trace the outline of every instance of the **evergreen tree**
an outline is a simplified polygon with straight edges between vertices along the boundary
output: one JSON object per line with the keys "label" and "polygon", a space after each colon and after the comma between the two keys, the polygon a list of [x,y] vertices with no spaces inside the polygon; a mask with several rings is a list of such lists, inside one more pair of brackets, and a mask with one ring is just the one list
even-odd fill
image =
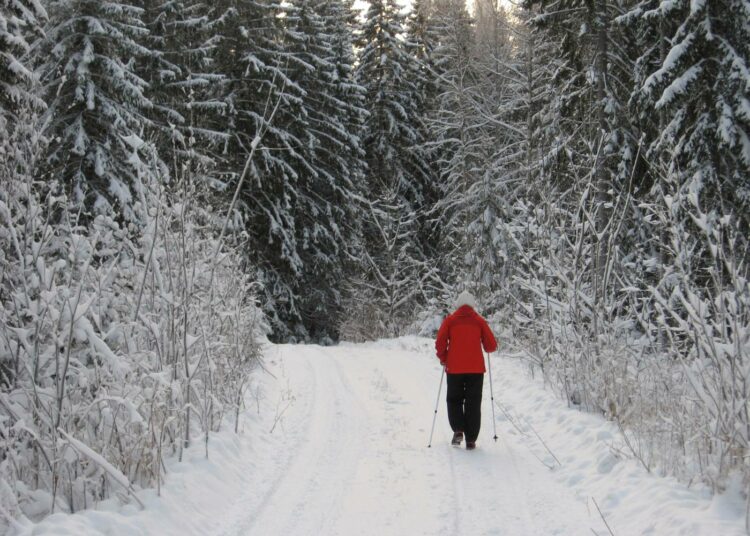
{"label": "evergreen tree", "polygon": [[423,167],[423,172],[419,174],[422,182],[420,186],[423,200],[417,214],[418,240],[428,258],[436,258],[441,254],[438,250],[442,228],[435,225],[434,208],[440,197],[439,179],[441,174],[441,169],[432,151],[434,147],[433,130],[427,119],[433,115],[438,105],[437,97],[440,84],[439,75],[434,62],[434,50],[440,39],[435,27],[431,0],[415,0],[406,22],[407,31],[406,42],[409,53],[416,60],[411,63],[415,70],[410,76],[416,85],[415,98],[416,109],[413,114],[414,126],[421,144],[414,147],[415,153],[419,155],[419,161]]}
{"label": "evergreen tree", "polygon": [[31,84],[33,77],[31,66],[25,64],[21,57],[30,49],[29,39],[39,33],[40,25],[46,17],[46,12],[39,2],[32,0],[1,0],[0,5],[0,162],[13,157],[15,150],[11,143],[15,125],[22,121],[18,114],[19,109],[32,107],[38,110],[43,108],[43,103],[31,93]]}
{"label": "evergreen tree", "polygon": [[345,7],[337,0],[293,1],[287,20],[290,28],[288,52],[292,60],[288,74],[302,91],[301,112],[290,125],[290,130],[301,143],[300,152],[304,157],[298,172],[294,210],[299,255],[305,267],[295,287],[304,331],[317,340],[337,337],[334,331],[341,305],[341,287],[344,276],[344,265],[358,232],[356,222],[358,211],[354,202],[355,182],[362,179],[363,161],[357,128],[363,114],[361,89],[352,83],[352,54],[350,30],[345,26]]}
{"label": "evergreen tree", "polygon": [[420,207],[424,199],[420,186],[425,166],[412,148],[421,144],[414,114],[419,108],[417,99],[418,88],[411,76],[418,70],[404,40],[403,16],[394,0],[375,0],[370,4],[362,30],[360,55],[357,78],[366,91],[366,109],[371,113],[366,122],[365,147],[367,154],[369,191],[376,197],[381,193],[391,191],[393,187],[415,207]]}
{"label": "evergreen tree", "polygon": [[638,125],[631,121],[628,105],[633,85],[634,62],[637,57],[635,35],[616,19],[623,12],[620,3],[607,0],[586,1],[582,0],[544,2],[530,0],[524,3],[528,7],[539,6],[539,13],[530,20],[531,26],[540,31],[539,38],[560,42],[560,52],[552,80],[558,96],[550,101],[550,112],[559,124],[557,139],[553,143],[557,178],[562,186],[569,186],[584,177],[591,176],[595,203],[593,207],[595,233],[601,238],[594,263],[601,269],[603,265],[603,243],[610,238],[603,232],[611,215],[611,208],[620,193],[634,186],[631,182],[637,163],[641,133]]}
{"label": "evergreen tree", "polygon": [[221,0],[214,3],[217,37],[214,70],[223,74],[223,82],[215,86],[225,111],[224,119],[228,136],[222,147],[222,178],[227,184],[227,204],[239,187],[239,201],[236,214],[229,214],[234,230],[243,229],[247,232],[248,264],[256,269],[258,281],[262,285],[261,300],[277,338],[286,340],[295,329],[302,329],[295,285],[305,266],[299,255],[294,209],[297,193],[298,170],[305,157],[300,151],[302,144],[288,129],[301,108],[302,90],[286,75],[294,58],[287,54],[284,22],[285,10],[276,0]]}
{"label": "evergreen tree", "polygon": [[495,170],[496,181],[503,183],[502,192],[496,197],[504,206],[502,228],[505,238],[498,253],[502,258],[505,278],[498,296],[490,301],[502,308],[509,325],[527,317],[534,307],[516,306],[520,303],[535,303],[537,297],[527,291],[529,282],[545,281],[548,270],[546,236],[539,236],[545,222],[545,210],[551,198],[561,203],[565,198],[555,192],[558,156],[556,152],[560,138],[560,121],[552,104],[556,97],[552,78],[560,63],[558,42],[532,28],[528,22],[534,13],[523,12],[515,14],[524,23],[512,26],[515,45],[497,66],[499,77],[506,81],[498,103],[497,116],[501,126],[503,143],[498,143],[492,166]]}
{"label": "evergreen tree", "polygon": [[353,6],[353,0],[332,0],[323,3],[326,32],[331,36],[331,56],[336,68],[334,94],[339,100],[337,108],[343,115],[344,126],[351,139],[351,144],[357,147],[357,157],[346,165],[356,185],[364,179],[365,165],[361,138],[363,134],[364,123],[368,113],[364,107],[365,101],[365,89],[357,83],[355,69],[356,59],[354,44],[359,26],[357,13]]}
{"label": "evergreen tree", "polygon": [[645,115],[659,118],[657,134],[649,148],[651,153],[664,161],[674,185],[666,185],[665,191],[673,194],[677,191],[694,193],[694,203],[703,202],[710,206],[720,206],[721,213],[734,215],[746,233],[750,227],[750,116],[747,105],[750,94],[750,74],[748,62],[750,55],[750,6],[744,1],[722,0],[710,2],[676,2],[669,4],[641,3],[631,14],[629,20],[645,30],[652,30],[643,37],[651,38],[642,46],[646,53],[638,62],[642,83],[636,95]]}
{"label": "evergreen tree", "polygon": [[[418,231],[417,214],[426,208],[425,186],[429,176],[423,157],[418,116],[418,81],[413,78],[419,70],[404,38],[403,17],[394,0],[376,0],[370,3],[362,29],[357,77],[366,92],[366,108],[370,114],[365,123],[364,145],[368,167],[366,190],[370,205],[364,217],[363,228],[365,254],[365,287],[375,288],[383,279],[378,273],[393,274],[407,272],[421,274],[416,279],[424,283],[426,266],[423,245],[411,234]],[[414,305],[424,298],[426,284],[421,284],[417,294],[411,293],[408,301],[399,301],[399,319],[403,325],[407,313],[414,314]],[[379,311],[393,314],[390,299],[379,300]],[[411,232],[405,232],[404,222],[408,222]]]}
{"label": "evergreen tree", "polygon": [[514,78],[515,47],[518,37],[511,25],[504,9],[496,5],[495,0],[477,0],[474,11],[474,59],[478,101],[474,102],[474,121],[487,125],[476,130],[485,141],[480,146],[486,162],[482,168],[478,180],[470,189],[469,195],[471,204],[468,247],[472,260],[469,274],[480,302],[485,304],[485,314],[493,313],[497,304],[511,303],[510,270],[516,259],[511,260],[511,245],[506,227],[512,212],[512,205],[519,186],[517,179],[507,173],[505,166],[509,152],[518,150],[520,133],[502,116],[516,95],[516,89],[512,82]]}
{"label": "evergreen tree", "polygon": [[50,6],[50,23],[44,43],[46,60],[41,68],[45,94],[49,107],[43,120],[44,132],[50,140],[43,171],[47,177],[57,177],[72,194],[73,203],[88,211],[117,213],[129,219],[136,218],[133,208],[143,158],[151,168],[150,157],[141,152],[144,147],[141,137],[148,122],[146,114],[153,104],[145,94],[147,83],[136,73],[136,60],[148,57],[151,52],[138,42],[148,32],[142,20],[143,10],[132,3],[91,0],[62,0]]}
{"label": "evergreen tree", "polygon": [[435,47],[433,57],[439,84],[434,107],[428,119],[432,133],[431,152],[440,169],[440,199],[437,204],[441,236],[439,261],[443,278],[452,284],[472,279],[475,261],[474,240],[470,235],[470,225],[476,213],[483,211],[471,193],[483,175],[483,169],[490,158],[486,151],[490,137],[489,122],[486,117],[481,117],[482,109],[478,69],[474,58],[475,43],[472,22],[463,3],[458,0],[442,0],[435,3],[433,20],[440,39]]}
{"label": "evergreen tree", "polygon": [[144,77],[149,83],[148,95],[155,104],[150,115],[160,152],[171,165],[177,157],[181,167],[186,167],[220,190],[227,186],[221,180],[221,150],[228,137],[223,118],[225,107],[221,100],[221,91],[215,91],[224,81],[223,73],[216,71],[214,58],[220,38],[217,34],[217,12],[212,4],[203,0],[147,0],[145,3],[149,32],[143,42],[153,53],[142,67]]}

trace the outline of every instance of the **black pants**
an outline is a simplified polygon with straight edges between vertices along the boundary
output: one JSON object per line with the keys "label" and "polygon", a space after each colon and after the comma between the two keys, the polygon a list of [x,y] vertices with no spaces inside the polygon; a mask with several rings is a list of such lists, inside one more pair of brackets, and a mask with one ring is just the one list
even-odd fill
{"label": "black pants", "polygon": [[453,374],[447,373],[447,405],[449,422],[453,431],[463,431],[467,441],[476,441],[481,426],[481,404],[483,381],[484,375],[480,373],[464,374]]}

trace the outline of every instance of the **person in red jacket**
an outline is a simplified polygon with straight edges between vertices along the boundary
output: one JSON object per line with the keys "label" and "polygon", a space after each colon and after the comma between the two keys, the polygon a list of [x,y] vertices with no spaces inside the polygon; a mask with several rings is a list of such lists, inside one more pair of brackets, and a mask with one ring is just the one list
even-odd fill
{"label": "person in red jacket", "polygon": [[447,376],[447,404],[449,423],[454,433],[452,444],[459,446],[465,434],[467,451],[475,448],[481,422],[481,404],[483,381],[483,376],[486,370],[482,348],[488,352],[494,352],[497,347],[495,338],[486,321],[476,311],[476,301],[469,292],[463,291],[456,300],[456,311],[444,320],[438,332],[435,344],[438,357],[443,365]]}

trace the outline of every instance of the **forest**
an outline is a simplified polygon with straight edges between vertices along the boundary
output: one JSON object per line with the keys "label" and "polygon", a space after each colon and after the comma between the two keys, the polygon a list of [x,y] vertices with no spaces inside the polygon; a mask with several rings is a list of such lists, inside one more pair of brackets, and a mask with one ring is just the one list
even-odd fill
{"label": "forest", "polygon": [[517,5],[489,0],[415,0],[409,10],[394,0],[370,0],[362,11],[349,0],[0,0],[0,520],[79,511],[112,494],[135,498],[134,489],[161,486],[165,458],[179,456],[187,446],[237,422],[253,371],[261,366],[262,341],[331,344],[414,335],[432,336],[458,290],[471,289],[505,349],[514,349],[571,406],[603,415],[619,425],[635,458],[650,472],[708,484],[717,492],[737,473],[750,491],[750,1],[737,0],[523,0]]}

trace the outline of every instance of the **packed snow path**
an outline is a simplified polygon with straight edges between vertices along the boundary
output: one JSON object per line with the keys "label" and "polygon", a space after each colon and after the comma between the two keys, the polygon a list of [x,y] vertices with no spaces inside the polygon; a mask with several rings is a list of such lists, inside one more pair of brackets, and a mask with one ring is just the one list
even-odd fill
{"label": "packed snow path", "polygon": [[450,433],[444,407],[445,385],[440,398],[440,407],[432,449],[427,448],[440,374],[438,362],[422,354],[381,346],[369,347],[279,346],[270,359],[278,363],[294,398],[273,433],[281,435],[287,448],[276,461],[280,470],[272,482],[248,490],[235,509],[236,519],[222,530],[225,536],[306,534],[337,535],[364,534],[381,535],[578,535],[606,532],[600,520],[593,517],[586,504],[557,482],[539,460],[502,434],[498,443],[493,443],[489,389],[485,382],[483,425],[476,450],[471,452],[449,446]]}

